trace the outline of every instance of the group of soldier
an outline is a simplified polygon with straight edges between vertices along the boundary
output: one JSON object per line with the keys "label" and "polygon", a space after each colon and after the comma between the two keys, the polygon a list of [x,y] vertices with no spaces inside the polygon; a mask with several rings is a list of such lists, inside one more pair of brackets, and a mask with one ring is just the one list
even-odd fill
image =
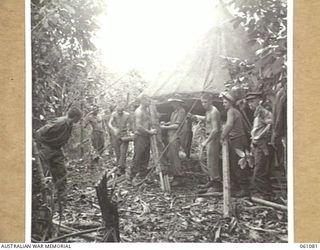
{"label": "group of soldier", "polygon": [[[217,108],[213,106],[210,96],[206,95],[202,96],[201,101],[206,113],[205,117],[191,116],[196,118],[205,120],[207,138],[201,145],[207,149],[207,164],[209,176],[209,181],[204,187],[211,187],[214,191],[218,192],[222,191],[221,162],[219,159],[219,154],[220,145],[226,140],[229,146],[229,157],[231,188],[232,195],[236,197],[254,196],[264,199],[271,199],[273,194],[270,177],[272,173],[272,163],[275,156],[281,165],[285,168],[284,163],[286,128],[286,98],[284,89],[280,86],[273,104],[273,112],[264,105],[265,98],[261,92],[248,92],[243,100],[239,100],[235,94],[230,91],[221,93],[223,104],[226,111],[226,122],[221,126],[221,120],[220,113]],[[251,127],[245,111],[239,107],[239,103],[245,104],[253,114]],[[253,172],[249,166],[252,162]]]}
{"label": "group of soldier", "polygon": [[[226,122],[222,124],[220,112],[213,102],[212,94],[206,93],[201,96],[201,103],[206,112],[204,116],[187,113],[184,108],[184,100],[177,98],[172,98],[167,101],[173,109],[169,121],[159,123],[156,130],[151,121],[149,108],[151,100],[147,95],[141,94],[138,99],[139,105],[132,113],[126,112],[124,104],[119,104],[110,116],[107,122],[98,115],[99,109],[95,110],[85,117],[85,126],[90,124],[92,128],[91,142],[94,148],[101,155],[105,149],[104,134],[109,131],[110,139],[115,155],[120,174],[126,173],[127,184],[131,185],[140,180],[145,178],[148,172],[148,167],[150,156],[151,137],[159,133],[167,135],[167,145],[165,149],[165,154],[170,164],[168,170],[172,187],[182,185],[184,177],[181,156],[181,151],[187,151],[185,141],[191,138],[186,132],[186,120],[193,121],[202,121],[205,125],[206,136],[200,147],[206,150],[206,167],[208,171],[208,182],[200,188],[210,189],[215,192],[222,192],[221,155],[221,144],[227,140],[229,147],[229,153],[231,192],[233,196],[238,197],[253,195],[268,199],[272,195],[272,191],[270,178],[271,174],[271,165],[274,149],[281,151],[283,140],[285,136],[285,91],[280,89],[275,99],[273,113],[263,106],[264,97],[261,92],[251,92],[246,95],[244,102],[253,112],[253,124],[249,129],[241,111],[238,106],[239,100],[230,92],[221,93],[223,106],[226,111]],[[59,195],[63,198],[66,191],[67,172],[64,163],[64,155],[61,148],[66,144],[71,135],[73,124],[78,122],[83,115],[78,108],[71,107],[66,116],[57,118],[36,131],[35,135],[42,165],[49,170]],[[254,165],[252,172],[249,167],[239,167],[240,159],[247,157],[246,152],[251,152]],[[132,164],[127,167],[126,160],[129,142],[133,140],[133,157]]]}

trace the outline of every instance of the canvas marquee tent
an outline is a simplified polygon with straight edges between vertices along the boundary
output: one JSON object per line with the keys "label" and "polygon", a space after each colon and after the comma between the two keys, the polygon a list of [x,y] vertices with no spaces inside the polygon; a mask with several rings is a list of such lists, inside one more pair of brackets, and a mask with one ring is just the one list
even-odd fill
{"label": "canvas marquee tent", "polygon": [[149,86],[144,93],[161,102],[173,95],[178,94],[184,99],[198,98],[202,92],[208,92],[212,93],[216,96],[225,89],[224,83],[230,79],[228,69],[224,67],[224,61],[223,57],[230,57],[250,60],[254,55],[252,50],[247,43],[248,39],[246,35],[246,31],[240,26],[235,29],[232,21],[234,17],[230,13],[220,1],[215,10],[216,25],[209,30],[205,36],[201,39],[195,47],[180,63],[173,72],[163,73],[153,82]]}

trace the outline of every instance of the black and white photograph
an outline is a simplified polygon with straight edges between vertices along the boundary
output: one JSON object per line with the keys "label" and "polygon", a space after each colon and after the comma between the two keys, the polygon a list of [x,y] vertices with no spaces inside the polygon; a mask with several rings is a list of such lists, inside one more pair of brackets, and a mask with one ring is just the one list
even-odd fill
{"label": "black and white photograph", "polygon": [[291,133],[290,114],[291,84],[290,12],[292,1],[284,0],[29,0],[27,6],[30,12],[30,53],[32,125],[30,146],[32,144],[32,171],[28,185],[30,191],[29,238],[32,243],[105,243],[110,242],[133,243],[289,243],[293,240],[292,194]]}

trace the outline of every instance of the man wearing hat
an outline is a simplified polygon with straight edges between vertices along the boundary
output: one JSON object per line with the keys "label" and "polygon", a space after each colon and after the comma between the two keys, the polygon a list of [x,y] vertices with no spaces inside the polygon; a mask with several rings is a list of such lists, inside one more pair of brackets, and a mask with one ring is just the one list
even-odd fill
{"label": "man wearing hat", "polygon": [[251,186],[253,196],[257,196],[263,198],[268,198],[271,194],[270,172],[271,154],[272,153],[271,146],[269,145],[271,138],[271,132],[272,116],[271,112],[266,109],[262,105],[263,100],[261,92],[251,92],[247,94],[246,99],[250,108],[254,111],[254,118],[253,127],[251,133],[251,147],[254,159],[254,171]]}
{"label": "man wearing hat", "polygon": [[172,113],[170,117],[170,121],[167,123],[161,124],[160,127],[162,130],[166,130],[168,133],[168,148],[167,155],[170,161],[172,166],[169,170],[169,172],[174,178],[171,184],[172,186],[176,186],[181,184],[182,169],[181,165],[181,161],[179,156],[179,152],[181,145],[181,132],[185,122],[186,113],[182,105],[183,105],[184,101],[180,99],[176,98],[169,98],[168,101],[172,107],[174,111]]}
{"label": "man wearing hat", "polygon": [[243,169],[240,168],[239,163],[240,158],[236,151],[237,149],[243,152],[248,148],[248,141],[246,135],[243,118],[239,110],[237,109],[235,104],[237,100],[235,98],[232,93],[224,92],[221,95],[223,99],[223,105],[227,112],[227,120],[225,124],[222,129],[221,137],[221,141],[227,139],[229,143],[229,151],[230,173],[231,185],[233,196],[238,197],[243,197],[249,195],[249,171],[247,168]]}

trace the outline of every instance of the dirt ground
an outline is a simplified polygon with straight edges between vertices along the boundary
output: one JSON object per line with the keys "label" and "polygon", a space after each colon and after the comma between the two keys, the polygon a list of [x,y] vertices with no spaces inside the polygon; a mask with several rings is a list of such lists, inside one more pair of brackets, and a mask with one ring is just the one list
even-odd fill
{"label": "dirt ground", "polygon": [[[118,203],[120,237],[121,242],[228,242],[232,243],[241,242],[287,242],[287,212],[251,202],[250,198],[232,199],[233,217],[229,218],[223,218],[223,201],[222,196],[216,196],[197,194],[199,184],[206,182],[206,176],[201,170],[196,161],[189,161],[184,164],[184,185],[177,187],[173,187],[170,193],[164,193],[160,188],[159,178],[154,170],[149,176],[148,181],[136,187],[130,186],[124,181],[124,177],[114,175],[111,181],[117,176],[117,181],[112,199]],[[84,230],[101,226],[102,222],[101,212],[96,194],[95,187],[105,172],[115,168],[114,159],[105,154],[96,165],[89,162],[70,160],[67,165],[68,173],[68,193],[67,204],[61,221],[64,226],[78,230]],[[273,200],[278,203],[285,205],[286,199],[286,185],[283,177],[280,176],[273,178],[275,196]],[[59,242],[99,242],[103,234],[96,232],[85,235],[65,238]],[[60,220],[57,210],[54,216],[54,221]],[[131,164],[130,155],[127,164]]]}

